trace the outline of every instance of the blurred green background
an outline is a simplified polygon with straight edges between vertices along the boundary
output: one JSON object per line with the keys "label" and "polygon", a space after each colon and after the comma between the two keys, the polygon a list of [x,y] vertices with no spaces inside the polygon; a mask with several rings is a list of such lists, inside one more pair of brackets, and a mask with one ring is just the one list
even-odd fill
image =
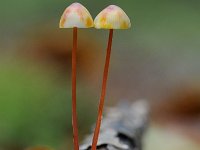
{"label": "blurred green background", "polygon": [[[194,0],[127,0],[121,1],[107,0],[95,1],[83,0],[79,2],[87,7],[94,18],[103,8],[111,4],[117,5],[124,9],[132,21],[132,28],[128,30],[120,30],[114,31],[113,47],[106,102],[107,106],[113,106],[119,101],[125,99],[132,101],[145,97],[153,107],[151,118],[152,123],[145,139],[145,149],[189,149],[194,150],[199,149],[200,133],[200,90],[200,5],[200,1]],[[0,1],[0,8],[0,128],[0,150],[19,150],[38,145],[46,145],[56,149],[72,149],[71,108],[71,63],[72,29],[58,29],[59,21],[64,9],[74,1],[70,0],[60,0],[54,1],[48,0],[19,0],[17,1]],[[100,92],[108,33],[108,30],[80,29],[78,43],[78,80],[77,93],[80,139],[86,135],[95,121]]]}

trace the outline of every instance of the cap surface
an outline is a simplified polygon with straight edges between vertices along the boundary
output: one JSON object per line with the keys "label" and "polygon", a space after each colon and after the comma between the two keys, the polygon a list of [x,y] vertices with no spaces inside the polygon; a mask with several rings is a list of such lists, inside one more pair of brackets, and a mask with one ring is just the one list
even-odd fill
{"label": "cap surface", "polygon": [[97,16],[94,21],[95,28],[100,29],[127,29],[131,27],[131,23],[129,18],[125,12],[119,7],[115,5],[111,5],[109,6],[100,12]]}
{"label": "cap surface", "polygon": [[59,27],[62,28],[71,28],[75,27],[82,28],[89,28],[94,26],[93,20],[91,15],[87,9],[82,5],[79,3],[75,3],[71,4],[69,7],[68,6],[65,10],[60,20],[60,22]]}

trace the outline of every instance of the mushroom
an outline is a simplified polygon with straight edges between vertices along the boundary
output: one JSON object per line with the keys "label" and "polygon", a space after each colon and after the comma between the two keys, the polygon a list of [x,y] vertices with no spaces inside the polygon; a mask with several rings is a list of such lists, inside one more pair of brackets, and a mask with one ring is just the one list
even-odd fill
{"label": "mushroom", "polygon": [[113,29],[127,29],[131,27],[131,23],[129,18],[123,10],[119,7],[114,5],[110,5],[98,14],[94,21],[94,24],[95,28],[100,29],[108,29],[110,30],[107,48],[107,51],[105,64],[103,78],[101,95],[99,105],[98,111],[98,115],[95,129],[92,144],[92,150],[96,150],[97,143],[100,130],[102,117],[104,104],[106,92],[106,87],[108,75],[109,66],[110,60],[112,43],[113,33]]}
{"label": "mushroom", "polygon": [[76,59],[77,41],[77,32],[78,28],[89,28],[94,26],[92,17],[89,12],[84,6],[79,3],[74,3],[65,9],[65,10],[60,20],[59,28],[73,28],[73,40],[72,59],[72,117],[73,135],[74,149],[77,150],[79,150],[78,130],[77,120],[76,103]]}

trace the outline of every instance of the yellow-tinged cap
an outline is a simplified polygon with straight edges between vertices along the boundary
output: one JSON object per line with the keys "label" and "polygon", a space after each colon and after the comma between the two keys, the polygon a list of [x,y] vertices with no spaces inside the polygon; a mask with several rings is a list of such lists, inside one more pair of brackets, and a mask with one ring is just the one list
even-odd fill
{"label": "yellow-tinged cap", "polygon": [[110,5],[98,14],[94,21],[94,24],[95,28],[100,29],[127,29],[131,27],[131,23],[129,18],[123,10],[119,7],[115,5]]}
{"label": "yellow-tinged cap", "polygon": [[68,6],[65,10],[60,20],[60,22],[59,27],[62,28],[71,28],[75,27],[80,28],[89,28],[94,26],[93,20],[91,15],[87,9],[85,7],[79,3],[75,3],[71,4],[69,7]]}

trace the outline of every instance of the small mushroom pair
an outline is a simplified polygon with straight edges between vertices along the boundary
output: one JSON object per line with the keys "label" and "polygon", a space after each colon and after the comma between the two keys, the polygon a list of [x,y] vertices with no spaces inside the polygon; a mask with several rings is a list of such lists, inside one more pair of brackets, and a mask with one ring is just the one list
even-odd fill
{"label": "small mushroom pair", "polygon": [[89,12],[84,6],[79,3],[74,3],[67,7],[62,16],[60,22],[60,28],[73,28],[73,39],[72,60],[72,120],[74,143],[74,148],[75,150],[79,150],[78,133],[77,117],[76,106],[76,61],[77,39],[77,32],[78,28],[89,28],[94,27],[98,29],[108,29],[110,30],[107,48],[106,60],[105,62],[103,78],[102,84],[102,88],[98,111],[98,115],[92,143],[92,150],[96,150],[96,147],[98,140],[103,112],[104,103],[106,92],[106,87],[109,67],[111,52],[113,33],[114,28],[115,29],[127,29],[131,27],[131,23],[129,18],[126,14],[120,7],[113,5],[111,5],[106,8],[98,14],[94,21],[93,21],[92,17]]}

